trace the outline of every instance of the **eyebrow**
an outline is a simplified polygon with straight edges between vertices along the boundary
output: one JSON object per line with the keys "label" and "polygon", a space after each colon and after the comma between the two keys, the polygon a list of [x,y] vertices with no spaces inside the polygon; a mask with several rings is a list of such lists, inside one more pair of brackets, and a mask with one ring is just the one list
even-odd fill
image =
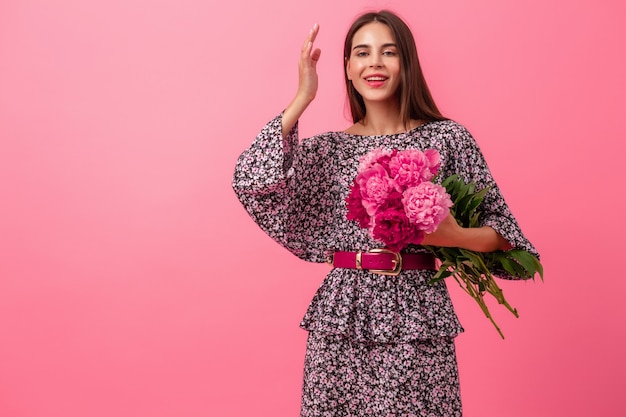
{"label": "eyebrow", "polygon": [[[365,44],[360,44],[355,46],[351,49],[354,50],[360,48],[369,48],[372,46]],[[387,43],[382,45],[383,48],[388,47],[397,47],[397,44],[393,43]]]}

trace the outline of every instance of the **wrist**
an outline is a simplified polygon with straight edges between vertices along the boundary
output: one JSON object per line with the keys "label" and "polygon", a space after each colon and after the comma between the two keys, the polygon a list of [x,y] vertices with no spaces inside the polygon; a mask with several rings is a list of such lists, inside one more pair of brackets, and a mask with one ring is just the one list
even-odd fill
{"label": "wrist", "polygon": [[282,116],[282,133],[284,138],[293,127],[304,112],[310,103],[310,101],[303,97],[298,95],[296,96],[285,109]]}
{"label": "wrist", "polygon": [[315,93],[310,94],[305,92],[298,91],[292,102],[296,105],[301,106],[305,108],[315,99]]}
{"label": "wrist", "polygon": [[469,228],[462,228],[459,234],[459,241],[458,247],[478,252],[490,252],[505,248],[508,242],[498,234],[495,230],[488,226],[481,226],[483,227]]}

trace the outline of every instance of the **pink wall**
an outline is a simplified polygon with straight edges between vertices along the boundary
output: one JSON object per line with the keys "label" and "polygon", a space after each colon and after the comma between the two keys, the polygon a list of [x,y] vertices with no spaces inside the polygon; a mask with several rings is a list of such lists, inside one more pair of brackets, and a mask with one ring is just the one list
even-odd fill
{"label": "pink wall", "polygon": [[108,417],[112,416],[189,417],[297,416],[305,336],[297,325],[327,266],[302,263],[277,246],[251,223],[229,187],[235,159],[263,125],[287,104],[295,90],[297,57],[302,38],[315,21],[321,24],[320,89],[317,100],[300,122],[304,135],[344,127],[340,48],[344,33],[354,16],[368,8],[392,7],[413,26],[431,89],[446,114],[468,126],[479,142],[504,193],[528,236],[543,253],[546,283],[502,283],[508,297],[521,313],[519,320],[493,306],[507,337],[504,342],[452,282],[448,284],[467,332],[457,339],[466,417],[622,416],[626,407],[622,379],[626,369],[624,333],[623,220],[624,139],[625,7],[617,0],[503,2],[498,0],[303,2],[288,0],[208,2],[197,0],[115,0],[111,1],[23,0],[0,2],[0,417]]}

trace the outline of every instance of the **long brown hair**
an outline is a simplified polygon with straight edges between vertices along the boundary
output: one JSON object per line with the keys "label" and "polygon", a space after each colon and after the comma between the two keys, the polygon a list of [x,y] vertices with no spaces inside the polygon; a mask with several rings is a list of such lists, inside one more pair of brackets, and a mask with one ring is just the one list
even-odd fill
{"label": "long brown hair", "polygon": [[415,42],[411,31],[405,22],[395,14],[387,10],[382,10],[378,12],[367,12],[356,19],[348,31],[344,43],[344,76],[352,118],[354,123],[361,121],[366,114],[366,110],[363,98],[354,87],[349,79],[345,70],[345,64],[350,57],[353,38],[356,32],[368,23],[377,22],[383,23],[389,27],[397,44],[401,67],[399,91],[400,110],[403,122],[407,127],[411,119],[429,121],[446,119],[437,108],[424,78],[418,57]]}

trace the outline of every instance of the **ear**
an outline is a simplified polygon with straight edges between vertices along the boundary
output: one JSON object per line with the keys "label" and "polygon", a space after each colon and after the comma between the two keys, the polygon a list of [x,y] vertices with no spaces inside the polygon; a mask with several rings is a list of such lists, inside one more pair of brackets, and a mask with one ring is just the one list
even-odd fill
{"label": "ear", "polygon": [[347,57],[345,60],[346,64],[345,67],[346,75],[348,80],[352,81],[352,78],[350,74],[350,61]]}

